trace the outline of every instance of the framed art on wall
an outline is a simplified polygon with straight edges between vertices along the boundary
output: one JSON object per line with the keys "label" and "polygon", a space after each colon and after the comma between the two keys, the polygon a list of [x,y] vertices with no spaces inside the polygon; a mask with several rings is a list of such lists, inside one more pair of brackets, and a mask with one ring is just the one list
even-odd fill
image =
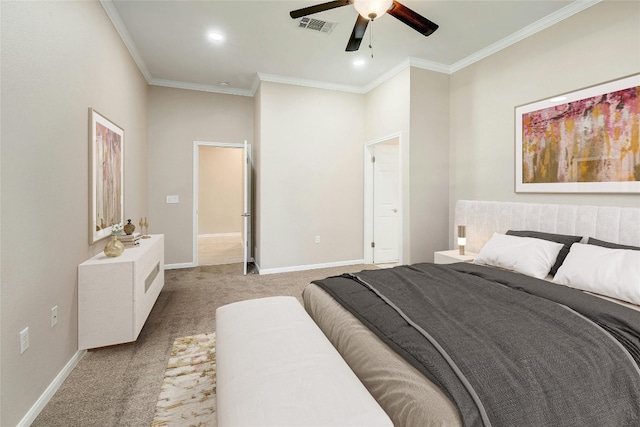
{"label": "framed art on wall", "polygon": [[123,223],[124,181],[124,130],[90,107],[89,112],[89,147],[90,175],[89,179],[90,193],[90,220],[89,241],[93,243],[110,235],[114,224]]}
{"label": "framed art on wall", "polygon": [[640,193],[640,75],[634,75],[515,108],[515,184],[516,192],[587,193]]}

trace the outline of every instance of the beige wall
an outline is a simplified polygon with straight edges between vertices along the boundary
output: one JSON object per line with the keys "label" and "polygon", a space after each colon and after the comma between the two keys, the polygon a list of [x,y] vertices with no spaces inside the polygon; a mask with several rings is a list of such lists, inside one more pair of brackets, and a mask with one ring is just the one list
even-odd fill
{"label": "beige wall", "polygon": [[640,72],[640,2],[620,1],[605,1],[456,73],[451,76],[451,207],[457,199],[488,200],[549,203],[589,204],[623,206],[640,206],[639,195],[591,194],[515,194],[514,189],[514,107],[542,99]]}
{"label": "beige wall", "polygon": [[449,184],[448,174],[449,166],[449,75],[420,69],[412,68],[410,79],[410,155],[409,159],[411,188],[409,196],[410,206],[411,241],[410,246],[410,262],[432,262],[434,252],[447,248],[449,232],[448,224]]}
{"label": "beige wall", "polygon": [[[261,270],[362,259],[363,225],[363,185],[364,99],[362,95],[273,83],[261,82],[258,110],[261,122],[259,140],[259,177],[258,186],[259,200],[257,262]],[[321,236],[321,244],[315,244],[315,235]]]}
{"label": "beige wall", "polygon": [[[15,2],[1,1],[1,106],[2,172],[1,311],[1,375],[2,415],[0,425],[12,426],[17,424],[77,352],[77,265],[103,250],[106,240],[89,246],[88,227],[88,107],[94,108],[124,128],[125,196],[125,218],[136,218],[146,212],[147,200],[147,86],[99,2]],[[30,347],[23,355],[19,355],[19,331],[29,326]],[[58,305],[58,325],[50,328],[50,309]]]}
{"label": "beige wall", "polygon": [[[253,138],[253,100],[247,97],[151,86],[149,90],[148,107],[149,135],[149,182],[154,184],[149,187],[149,213],[150,231],[165,234],[165,264],[189,264],[194,261],[193,246],[193,161],[194,141],[229,143],[243,143],[244,139],[251,143]],[[179,195],[179,204],[166,204],[166,195]]]}
{"label": "beige wall", "polygon": [[199,150],[198,214],[198,234],[242,233],[243,229],[243,220],[241,215],[243,211],[244,194],[243,175],[243,150],[238,148],[201,146]]}
{"label": "beige wall", "polygon": [[402,183],[401,195],[402,201],[402,209],[403,245],[401,249],[401,261],[407,263],[410,258],[411,227],[410,218],[410,169],[407,165],[410,157],[410,69],[407,68],[367,93],[365,97],[365,143],[371,143],[396,134],[400,134],[401,177]]}
{"label": "beige wall", "polygon": [[251,213],[252,235],[253,239],[252,246],[252,253],[255,261],[259,260],[259,253],[261,229],[259,219],[261,211],[260,209],[262,201],[261,196],[261,139],[261,135],[260,131],[262,123],[262,119],[260,106],[262,99],[261,94],[262,90],[260,85],[255,93],[253,101],[254,123],[254,142],[252,146],[252,189],[253,203],[251,207],[252,211]]}
{"label": "beige wall", "polygon": [[402,263],[410,263],[433,261],[433,252],[447,247],[448,212],[449,194],[448,181],[449,126],[448,122],[449,108],[449,75],[415,68],[407,68],[368,93],[366,97],[366,142],[373,142],[394,134],[400,134],[401,151],[403,244],[402,249]]}

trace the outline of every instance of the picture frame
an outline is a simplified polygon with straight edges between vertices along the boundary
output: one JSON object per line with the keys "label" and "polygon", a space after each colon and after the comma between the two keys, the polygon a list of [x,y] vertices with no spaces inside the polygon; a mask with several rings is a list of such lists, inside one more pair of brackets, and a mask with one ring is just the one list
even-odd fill
{"label": "picture frame", "polygon": [[515,107],[515,193],[640,193],[640,133],[638,129],[640,122],[640,73],[554,97]]}
{"label": "picture frame", "polygon": [[92,108],[89,108],[89,161],[90,165],[89,172],[89,239],[90,245],[110,235],[114,224],[118,224],[124,222],[124,129],[119,126]]}

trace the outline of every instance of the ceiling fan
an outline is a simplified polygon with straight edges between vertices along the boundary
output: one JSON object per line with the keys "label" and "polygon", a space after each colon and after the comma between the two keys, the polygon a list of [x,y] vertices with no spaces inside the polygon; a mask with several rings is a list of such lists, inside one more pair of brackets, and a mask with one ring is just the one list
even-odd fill
{"label": "ceiling fan", "polygon": [[338,0],[324,3],[295,10],[290,12],[291,18],[295,19],[312,14],[352,4],[359,13],[345,51],[358,51],[369,22],[374,20],[387,13],[404,23],[425,36],[428,36],[438,29],[438,25],[403,5],[395,0]]}

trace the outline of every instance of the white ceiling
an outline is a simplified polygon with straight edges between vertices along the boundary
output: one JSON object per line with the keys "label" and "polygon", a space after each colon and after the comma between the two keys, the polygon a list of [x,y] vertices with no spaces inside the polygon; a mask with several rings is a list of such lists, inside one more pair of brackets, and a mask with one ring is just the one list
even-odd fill
{"label": "white ceiling", "polygon": [[[365,92],[408,64],[445,73],[453,72],[556,23],[600,1],[596,0],[508,0],[495,1],[473,0],[406,0],[401,3],[438,24],[440,28],[429,37],[423,36],[390,15],[383,16],[369,25],[359,52],[344,52],[358,13],[351,5],[315,14],[314,18],[337,22],[335,29],[329,35],[297,28],[298,20],[289,18],[289,11],[326,1],[274,1],[268,0],[246,1],[196,1],[100,0],[148,82],[155,85],[195,89],[252,96],[259,80],[277,81],[360,92]],[[211,29],[223,33],[226,40],[214,43],[206,37]],[[373,31],[373,59],[368,45],[372,27]],[[353,66],[353,60],[365,59],[365,64],[359,67]]]}

